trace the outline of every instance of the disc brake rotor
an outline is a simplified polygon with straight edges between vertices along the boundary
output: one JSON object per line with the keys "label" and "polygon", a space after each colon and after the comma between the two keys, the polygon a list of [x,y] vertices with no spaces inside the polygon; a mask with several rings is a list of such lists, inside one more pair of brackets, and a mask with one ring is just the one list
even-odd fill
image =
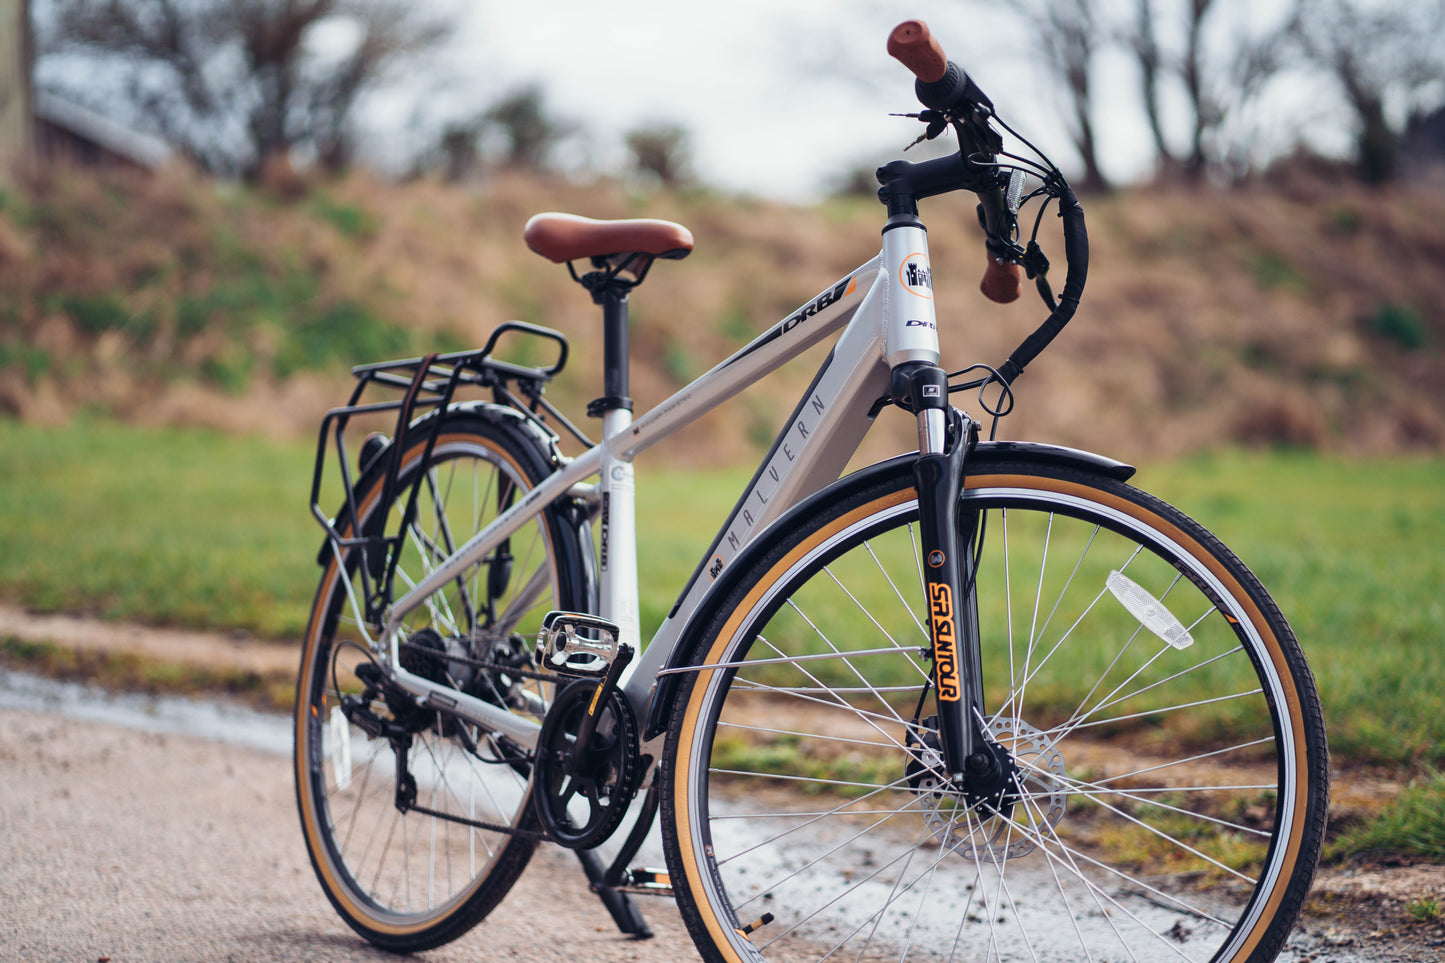
{"label": "disc brake rotor", "polygon": [[977,805],[941,775],[942,759],[936,748],[924,746],[916,750],[924,770],[911,782],[922,801],[922,811],[926,826],[940,845],[968,860],[1000,861],[1023,856],[1035,850],[1039,836],[1048,837],[1061,820],[1066,807],[1065,772],[1062,756],[1041,730],[1015,718],[998,718],[990,726],[991,737],[1011,755],[1017,768],[1015,783],[1003,806]]}

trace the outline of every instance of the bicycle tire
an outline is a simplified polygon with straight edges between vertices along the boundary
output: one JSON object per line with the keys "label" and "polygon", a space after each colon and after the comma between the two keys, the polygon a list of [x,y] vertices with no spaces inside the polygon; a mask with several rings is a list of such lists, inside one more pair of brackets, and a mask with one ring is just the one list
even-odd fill
{"label": "bicycle tire", "polygon": [[[324,567],[302,651],[295,716],[295,774],[298,811],[313,868],[332,905],[357,934],[395,953],[420,951],[454,940],[482,920],[509,890],[526,865],[541,834],[531,805],[530,754],[431,710],[372,704],[374,712],[414,731],[407,758],[419,805],[516,832],[495,832],[410,810],[403,813],[396,804],[397,755],[387,738],[369,738],[338,709],[339,693],[364,689],[353,670],[381,654],[361,629],[354,598],[361,551],[348,549],[339,560],[329,545],[323,550]],[[510,563],[493,553],[428,599],[404,620],[406,637],[427,647],[401,649],[402,664],[498,704],[513,702],[539,721],[552,697],[550,685],[447,659],[457,655],[530,667],[530,649],[543,614],[550,609],[585,611],[591,600],[591,573],[582,549],[592,547],[585,512],[562,507],[545,511],[508,540]],[[396,531],[412,481],[425,472],[414,518],[397,570],[398,593],[554,470],[544,441],[505,408],[477,406],[448,411],[428,457],[422,429],[404,454],[388,527]],[[382,532],[379,508],[390,449],[368,467],[356,486],[362,532]]]}
{"label": "bicycle tire", "polygon": [[[1317,690],[1297,641],[1269,594],[1233,553],[1186,515],[1095,467],[980,446],[970,463],[962,505],[984,513],[976,583],[990,731],[1020,767],[1006,798],[972,802],[938,774],[929,733],[928,644],[910,458],[846,478],[774,527],[686,635],[681,665],[722,667],[688,670],[669,718],[663,789],[664,845],[681,912],[704,959],[1101,959],[1272,960],[1282,947],[1307,894],[1322,840],[1328,796],[1328,752]],[[1125,596],[1142,612],[1152,600],[1157,634],[1123,603]],[[1187,645],[1158,610],[1183,620]],[[1109,574],[1120,572],[1146,594],[1138,595]]]}

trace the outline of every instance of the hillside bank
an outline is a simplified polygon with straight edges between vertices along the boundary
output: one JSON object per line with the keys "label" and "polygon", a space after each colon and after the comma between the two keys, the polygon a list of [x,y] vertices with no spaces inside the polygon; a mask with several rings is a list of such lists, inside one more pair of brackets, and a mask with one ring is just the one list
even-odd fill
{"label": "hillside bank", "polygon": [[[29,421],[59,422],[84,409],[146,424],[196,424],[289,437],[310,435],[322,410],[341,399],[351,363],[480,344],[495,323],[513,318],[554,326],[572,339],[574,362],[554,394],[574,414],[600,391],[600,328],[587,295],[520,242],[522,224],[537,210],[566,210],[596,217],[653,216],[682,221],[698,239],[691,258],[658,265],[633,298],[634,394],[642,411],[697,375],[875,253],[882,210],[868,198],[798,208],[701,191],[643,193],[609,181],[583,184],[506,172],[465,188],[427,180],[387,185],[366,176],[255,189],[213,182],[179,169],[153,176],[58,169],[38,173],[0,198],[0,410]],[[1229,443],[1296,446],[1359,453],[1442,450],[1445,433],[1445,191],[1422,188],[1370,191],[1350,183],[1303,177],[1230,189],[1152,189],[1086,200],[1092,246],[1090,284],[1075,322],[1018,383],[1019,404],[1000,434],[1047,439],[1133,458],[1170,456]],[[1014,306],[991,306],[975,290],[983,255],[970,195],[925,202],[948,366],[1001,360],[1046,313],[1030,289]],[[764,445],[812,372],[806,359],[688,434],[680,458],[721,463]],[[1062,271],[1062,247],[1050,216],[1041,240]]]}

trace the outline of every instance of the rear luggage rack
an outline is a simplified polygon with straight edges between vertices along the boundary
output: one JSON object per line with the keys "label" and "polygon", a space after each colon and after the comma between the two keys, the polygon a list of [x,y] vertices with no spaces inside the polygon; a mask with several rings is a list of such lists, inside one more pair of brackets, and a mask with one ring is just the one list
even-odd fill
{"label": "rear luggage rack", "polygon": [[[546,383],[562,370],[568,357],[568,342],[559,331],[520,322],[499,324],[481,349],[363,365],[352,368],[358,383],[346,405],[330,410],[321,421],[311,491],[311,511],[328,536],[317,561],[324,566],[329,553],[340,562],[343,549],[360,548],[362,563],[358,567],[362,582],[367,622],[377,627],[392,598],[392,580],[400,555],[401,541],[413,518],[424,475],[417,474],[395,533],[384,530],[389,511],[376,512],[366,531],[359,531],[360,512],[354,485],[375,458],[387,459],[380,505],[388,505],[401,494],[397,491],[402,453],[419,439],[426,445],[424,458],[429,458],[437,440],[443,412],[452,404],[460,387],[488,390],[494,402],[509,407],[556,439],[555,423],[589,448],[594,443],[543,396]],[[364,463],[353,470],[344,434],[353,417],[396,411],[395,429],[390,443],[378,445],[374,454],[363,444]],[[533,367],[491,358],[503,335],[526,335],[554,343],[558,353],[549,366]],[[334,452],[344,493],[343,507],[333,518],[321,507],[320,498],[328,451]],[[369,388],[402,392],[399,398],[361,403]]]}

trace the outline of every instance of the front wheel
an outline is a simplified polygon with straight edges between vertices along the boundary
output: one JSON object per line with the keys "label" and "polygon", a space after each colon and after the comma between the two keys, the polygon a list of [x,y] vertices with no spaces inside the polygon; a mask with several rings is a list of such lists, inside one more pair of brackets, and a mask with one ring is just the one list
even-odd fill
{"label": "front wheel", "polygon": [[1263,586],[1233,554],[1184,514],[1096,469],[985,451],[971,462],[962,507],[982,514],[976,583],[988,732],[1012,767],[1007,787],[984,797],[966,792],[940,771],[914,491],[906,461],[858,473],[755,551],[689,637],[686,665],[715,666],[688,673],[673,708],[665,757],[664,842],[684,917],[705,959],[1268,960],[1277,955],[1301,908],[1317,859],[1327,810],[1328,757],[1318,695],[1297,641]]}

